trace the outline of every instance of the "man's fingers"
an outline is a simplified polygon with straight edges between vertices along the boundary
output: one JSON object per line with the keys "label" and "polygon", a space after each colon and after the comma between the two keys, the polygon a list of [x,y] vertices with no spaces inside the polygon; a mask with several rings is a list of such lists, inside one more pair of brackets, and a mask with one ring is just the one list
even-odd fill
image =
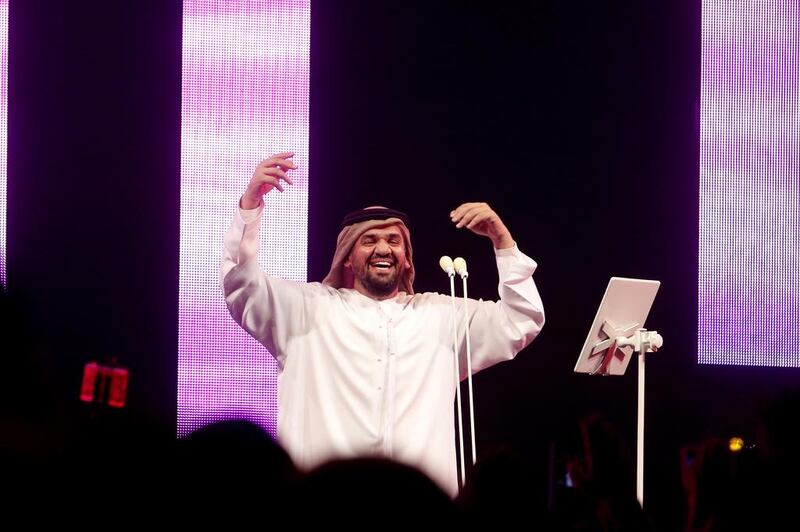
{"label": "man's fingers", "polygon": [[268,176],[272,176],[276,177],[285,181],[289,184],[293,184],[293,182],[288,176],[281,168],[277,167],[269,167],[262,170],[262,175]]}
{"label": "man's fingers", "polygon": [[274,188],[278,189],[280,192],[284,192],[284,186],[281,181],[291,185],[294,181],[285,173],[298,167],[290,159],[295,155],[294,152],[288,151],[273,154],[268,158],[263,160],[258,164],[248,185],[245,194],[248,198],[248,205],[255,203],[257,199],[260,205],[261,197]]}
{"label": "man's fingers", "polygon": [[481,213],[486,212],[490,210],[487,204],[477,203],[479,204],[471,204],[471,206],[465,209],[455,216],[453,221],[457,222],[456,227],[460,228],[467,225],[477,216]]}
{"label": "man's fingers", "polygon": [[296,169],[297,165],[288,159],[294,156],[294,152],[281,152],[283,153],[276,154],[258,163],[260,167],[272,167],[279,166],[287,170],[292,169]]}
{"label": "man's fingers", "polygon": [[269,177],[269,184],[270,184],[281,192],[285,191],[283,187],[280,183],[279,179],[278,179],[274,177]]}
{"label": "man's fingers", "polygon": [[479,208],[475,208],[466,212],[460,219],[456,226],[457,227],[464,227],[470,224],[481,212]]}
{"label": "man's fingers", "polygon": [[465,206],[462,206],[457,209],[455,214],[452,216],[452,220],[456,223],[456,227],[458,228],[462,227],[465,219],[471,210],[463,208]]}
{"label": "man's fingers", "polygon": [[484,203],[480,202],[471,202],[462,204],[451,212],[451,219],[456,222],[462,219],[466,213],[474,209],[482,207],[488,207],[488,205]]}
{"label": "man's fingers", "polygon": [[293,169],[297,168],[296,164],[286,159],[282,158],[273,158],[272,160],[274,164],[279,166],[287,170]]}
{"label": "man's fingers", "polygon": [[274,159],[278,158],[281,159],[285,159],[290,158],[294,156],[294,152],[288,151],[286,152],[281,152],[270,156],[269,159]]}
{"label": "man's fingers", "polygon": [[263,175],[258,177],[258,181],[260,182],[260,186],[259,190],[262,195],[269,191],[269,187],[273,187],[278,189],[279,191],[283,192],[284,190],[280,182],[279,178],[269,175]]}
{"label": "man's fingers", "polygon": [[492,213],[489,209],[489,211],[484,211],[479,213],[472,218],[472,220],[467,223],[466,226],[468,229],[472,229],[481,223],[487,221],[491,218]]}
{"label": "man's fingers", "polygon": [[465,203],[450,212],[451,219],[456,225],[457,228],[467,228],[476,234],[486,236],[490,238],[497,249],[505,249],[514,245],[513,239],[497,213],[486,203]]}
{"label": "man's fingers", "polygon": [[285,170],[293,170],[298,167],[292,162],[284,159],[266,159],[259,164],[259,168],[265,168],[280,167]]}

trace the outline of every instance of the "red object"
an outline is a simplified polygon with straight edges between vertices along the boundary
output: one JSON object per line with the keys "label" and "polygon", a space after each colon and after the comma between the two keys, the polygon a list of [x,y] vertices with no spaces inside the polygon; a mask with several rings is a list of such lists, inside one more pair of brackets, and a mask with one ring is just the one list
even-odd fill
{"label": "red object", "polygon": [[85,402],[94,402],[96,382],[100,371],[100,366],[95,362],[93,361],[86,364],[84,368],[83,378],[81,388],[80,399]]}
{"label": "red object", "polygon": [[128,380],[129,373],[127,369],[119,367],[111,369],[110,374],[110,386],[107,404],[110,406],[117,408],[121,408],[125,406],[126,401]]}
{"label": "red object", "polygon": [[123,408],[126,403],[129,372],[126,368],[117,366],[104,366],[92,361],[85,365],[80,395],[81,400],[88,403],[100,403],[116,408]]}

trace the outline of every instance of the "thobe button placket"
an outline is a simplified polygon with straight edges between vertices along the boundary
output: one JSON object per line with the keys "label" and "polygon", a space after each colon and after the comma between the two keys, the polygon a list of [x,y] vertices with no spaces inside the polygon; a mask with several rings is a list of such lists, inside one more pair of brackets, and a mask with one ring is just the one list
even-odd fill
{"label": "thobe button placket", "polygon": [[[377,353],[376,361],[383,367],[383,363],[384,355],[389,352],[388,330],[387,330],[391,320],[385,321],[388,318],[379,303],[378,307],[378,311],[381,317],[381,321],[378,325],[378,328],[381,332],[382,345],[380,349],[381,352]],[[385,369],[379,371],[381,382],[384,378],[384,373]],[[384,388],[382,384],[376,386],[377,391],[382,392]]]}
{"label": "thobe button placket", "polygon": [[386,354],[387,364],[385,365],[386,387],[386,392],[384,402],[384,414],[383,418],[384,422],[383,430],[384,438],[384,451],[387,456],[391,456],[394,438],[392,425],[394,416],[394,396],[395,390],[393,382],[393,377],[395,362],[395,342],[394,333],[395,325],[393,317],[387,316],[386,327]]}

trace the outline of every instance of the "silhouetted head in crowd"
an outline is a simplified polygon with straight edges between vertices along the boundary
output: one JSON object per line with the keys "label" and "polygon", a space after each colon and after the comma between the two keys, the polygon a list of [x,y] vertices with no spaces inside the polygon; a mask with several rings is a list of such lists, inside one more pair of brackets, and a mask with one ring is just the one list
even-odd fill
{"label": "silhouetted head in crowd", "polygon": [[382,458],[355,458],[357,459],[331,461],[309,472],[302,481],[297,500],[307,512],[307,517],[331,524],[352,525],[356,523],[360,526],[371,523],[379,528],[390,527],[418,527],[431,524],[445,524],[458,525],[459,513],[455,504],[446,493],[424,474],[415,468]]}
{"label": "silhouetted head in crowd", "polygon": [[193,516],[196,520],[201,515],[218,520],[236,517],[230,511],[237,509],[253,510],[268,507],[282,509],[293,499],[298,473],[287,453],[259,426],[246,420],[229,420],[214,423],[201,428],[177,442],[175,455],[177,468],[176,475],[176,493],[183,502],[188,513],[201,511]]}
{"label": "silhouetted head in crowd", "polygon": [[543,474],[538,474],[528,460],[510,447],[503,446],[493,448],[481,453],[478,457],[475,465],[467,474],[467,479],[462,492],[458,498],[458,502],[470,524],[482,526],[520,526],[525,527],[542,525],[546,516],[546,509],[544,503],[544,489]]}
{"label": "silhouetted head in crowd", "polygon": [[635,461],[615,427],[601,413],[593,412],[579,418],[577,426],[577,448],[571,458],[567,459],[566,468],[571,487],[567,490],[569,494],[566,503],[559,508],[561,523],[572,528],[583,530],[649,530],[653,528],[648,522],[636,497]]}

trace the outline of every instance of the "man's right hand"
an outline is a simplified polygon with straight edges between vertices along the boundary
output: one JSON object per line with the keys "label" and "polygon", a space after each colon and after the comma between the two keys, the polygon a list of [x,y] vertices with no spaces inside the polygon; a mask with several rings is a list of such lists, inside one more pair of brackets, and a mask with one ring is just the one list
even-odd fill
{"label": "man's right hand", "polygon": [[288,176],[286,172],[298,168],[290,159],[294,156],[294,152],[283,152],[274,155],[264,160],[257,166],[249,183],[245,191],[240,200],[240,207],[245,210],[257,208],[261,204],[263,195],[275,188],[283,193],[284,189],[280,182],[281,180],[291,185],[293,182]]}

